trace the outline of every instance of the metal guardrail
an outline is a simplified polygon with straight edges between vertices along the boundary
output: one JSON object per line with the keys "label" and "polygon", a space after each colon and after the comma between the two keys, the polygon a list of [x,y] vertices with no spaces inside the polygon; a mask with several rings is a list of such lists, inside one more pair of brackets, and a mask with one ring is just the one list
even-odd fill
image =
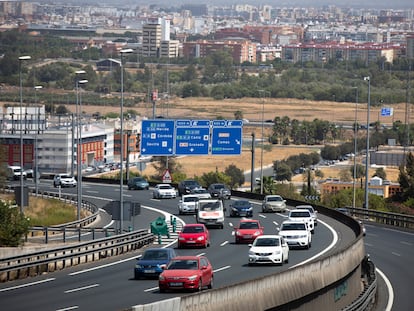
{"label": "metal guardrail", "polygon": [[155,236],[147,230],[143,229],[114,236],[86,242],[70,246],[55,248],[34,253],[21,255],[0,259],[0,282],[5,282],[26,277],[39,275],[45,272],[51,272],[79,264],[98,260],[107,257],[115,256],[135,250],[154,242]]}
{"label": "metal guardrail", "polygon": [[375,267],[374,263],[369,260],[365,261],[366,265],[365,269],[368,269],[367,274],[368,283],[365,287],[363,291],[358,298],[351,304],[341,310],[342,311],[363,311],[372,309],[373,304],[375,303],[377,291],[377,279],[375,271]]}
{"label": "metal guardrail", "polygon": [[383,212],[374,210],[358,208],[346,207],[350,214],[359,218],[368,220],[373,221],[380,224],[397,227],[399,228],[406,229],[414,230],[414,216],[410,215],[395,213],[387,212]]}

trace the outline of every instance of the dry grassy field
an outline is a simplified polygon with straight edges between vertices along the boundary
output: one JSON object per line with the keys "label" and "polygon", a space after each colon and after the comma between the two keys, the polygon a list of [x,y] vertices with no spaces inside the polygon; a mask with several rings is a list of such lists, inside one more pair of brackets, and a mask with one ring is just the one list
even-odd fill
{"label": "dry grassy field", "polygon": [[[189,119],[194,118],[215,119],[219,117],[232,120],[236,111],[241,111],[243,118],[253,121],[270,120],[277,116],[282,117],[287,116],[291,119],[305,120],[310,121],[317,119],[346,124],[353,124],[355,119],[360,123],[366,123],[367,115],[367,103],[354,104],[356,103],[324,102],[290,99],[254,98],[228,99],[219,101],[208,98],[173,98],[168,101],[159,100],[156,105],[156,115],[161,115],[165,117]],[[250,146],[245,146],[241,156],[208,156],[182,157],[177,160],[182,166],[184,173],[189,177],[198,176],[203,173],[217,170],[222,172],[228,165],[233,164],[243,170],[251,170],[251,153]],[[272,165],[273,161],[285,159],[291,155],[316,151],[318,146],[306,147],[273,145],[270,151],[264,150],[263,155],[263,166]],[[391,124],[396,120],[405,120],[405,103],[392,105],[394,117],[380,117],[380,107],[371,107],[370,117],[372,122],[377,120],[384,124]],[[83,105],[82,110],[87,114],[92,114],[99,111],[101,115],[111,112],[120,113],[120,107]],[[135,107],[123,108],[135,110],[139,116],[151,118],[153,112],[151,103],[140,103]],[[249,127],[247,123],[243,130],[243,137],[251,137],[251,133],[255,132],[257,138],[261,138],[261,127]],[[339,168],[324,168],[324,177],[338,177]],[[398,170],[394,168],[387,168],[387,178],[395,182],[398,177]],[[254,166],[257,168],[261,166],[261,149],[256,147],[255,161]],[[143,174],[150,175],[154,173],[149,164]],[[67,105],[68,110],[75,113],[75,105]],[[268,130],[265,130],[264,137],[268,136]],[[302,177],[296,175],[296,179]]]}

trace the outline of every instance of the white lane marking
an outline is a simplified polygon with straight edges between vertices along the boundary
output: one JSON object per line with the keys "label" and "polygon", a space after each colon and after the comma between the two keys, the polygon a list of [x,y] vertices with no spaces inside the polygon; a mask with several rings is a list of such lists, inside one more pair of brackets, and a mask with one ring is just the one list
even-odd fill
{"label": "white lane marking", "polygon": [[196,255],[197,257],[204,256],[205,256],[206,252],[205,254],[204,252]]}
{"label": "white lane marking", "polygon": [[229,226],[232,227],[233,227],[233,223],[231,222],[229,222]]}
{"label": "white lane marking", "polygon": [[409,242],[401,241],[400,243],[405,245],[412,246],[413,244]]}
{"label": "white lane marking", "polygon": [[99,193],[99,191],[88,190],[84,192],[90,193],[94,193],[95,194]]}
{"label": "white lane marking", "polygon": [[265,215],[261,214],[259,214],[259,217],[266,218],[267,218]]}
{"label": "white lane marking", "polygon": [[331,226],[324,222],[319,220],[320,222],[321,223],[325,225],[331,232],[333,236],[333,238],[331,244],[326,248],[324,250],[302,262],[289,268],[289,269],[294,268],[298,266],[302,265],[318,257],[327,252],[335,246],[338,240],[338,236],[336,232]]}
{"label": "white lane marking", "polygon": [[69,290],[64,291],[64,293],[71,293],[80,291],[92,288],[98,287],[100,285],[98,284],[92,284],[87,286],[76,288]]}
{"label": "white lane marking", "polygon": [[225,241],[221,243],[220,246],[224,246],[228,244],[229,242],[230,241]]}
{"label": "white lane marking", "polygon": [[280,226],[279,225],[277,221],[273,221],[273,222],[276,226]]}
{"label": "white lane marking", "polygon": [[71,307],[61,308],[63,309],[58,309],[55,311],[63,311],[74,310],[79,308],[79,306],[72,306]]}
{"label": "white lane marking", "polygon": [[48,282],[53,281],[56,279],[54,278],[50,278],[48,279],[47,279],[39,281],[28,283],[16,286],[8,287],[9,288],[0,289],[0,292],[5,292],[18,289],[23,288],[40,284]]}
{"label": "white lane marking", "polygon": [[392,254],[396,256],[401,257],[401,254],[393,252],[391,252]]}
{"label": "white lane marking", "polygon": [[384,273],[380,270],[377,268],[376,267],[376,272],[382,277],[386,285],[388,292],[388,302],[386,307],[384,311],[391,311],[394,299],[394,293],[393,288],[391,283]]}
{"label": "white lane marking", "polygon": [[213,272],[218,272],[229,269],[232,267],[230,266],[226,266],[216,269],[214,269]]}
{"label": "white lane marking", "polygon": [[157,287],[149,288],[150,289],[145,289],[144,292],[148,292],[155,291],[159,289],[158,285]]}
{"label": "white lane marking", "polygon": [[365,243],[366,246],[373,247],[373,244],[367,243]]}

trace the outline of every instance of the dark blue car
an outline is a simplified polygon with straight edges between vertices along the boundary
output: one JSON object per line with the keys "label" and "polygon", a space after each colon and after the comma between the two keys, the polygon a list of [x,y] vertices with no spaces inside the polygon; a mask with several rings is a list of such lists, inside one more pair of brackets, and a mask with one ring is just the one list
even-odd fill
{"label": "dark blue car", "polygon": [[247,200],[236,200],[238,201],[233,201],[230,205],[230,216],[233,217],[237,216],[242,217],[252,217],[253,215],[253,207],[251,203]]}
{"label": "dark blue car", "polygon": [[146,250],[142,256],[138,258],[134,269],[134,279],[147,278],[154,278],[158,277],[163,270],[161,265],[166,265],[173,258],[177,256],[173,248],[151,248]]}

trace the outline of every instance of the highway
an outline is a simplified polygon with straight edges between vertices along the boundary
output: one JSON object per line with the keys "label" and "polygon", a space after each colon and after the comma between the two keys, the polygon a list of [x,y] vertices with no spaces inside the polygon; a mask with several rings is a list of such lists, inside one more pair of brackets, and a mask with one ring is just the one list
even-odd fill
{"label": "highway", "polygon": [[[71,310],[75,309],[88,310],[121,310],[137,304],[144,304],[169,298],[179,295],[188,295],[188,293],[173,293],[159,294],[156,280],[133,280],[134,261],[139,252],[120,257],[104,259],[97,263],[86,264],[50,274],[0,285],[0,300],[7,310]],[[278,272],[302,263],[329,250],[336,243],[349,243],[353,238],[353,233],[350,229],[335,221],[320,215],[321,223],[316,227],[311,250],[291,250],[288,264],[281,266],[263,266],[251,267],[247,266],[248,245],[235,245],[231,229],[238,223],[238,218],[226,217],[225,229],[211,229],[211,247],[204,249],[181,249],[176,252],[181,255],[205,254],[211,260],[214,270],[214,287],[216,288]],[[411,256],[406,258],[412,258],[413,235],[406,235],[404,240],[400,239],[398,231],[388,232],[369,225],[366,242],[371,257],[376,264],[377,251],[385,258],[379,261],[384,263],[384,272],[398,276],[392,283],[406,279],[410,274],[410,265],[406,265],[408,271],[394,271],[395,261],[405,255],[404,249],[397,249],[398,256],[391,254],[386,255],[381,247],[377,248],[370,245],[381,245],[384,235],[393,237],[389,243],[399,239],[401,247],[411,248]],[[124,190],[125,201],[130,200],[140,202],[142,206],[142,212],[133,222],[135,228],[148,228],[150,223],[159,215],[153,208],[178,216],[177,199],[156,200],[152,199],[151,190],[137,191]],[[119,200],[119,185],[99,185],[83,183],[83,198],[103,207],[110,200]],[[274,233],[287,214],[261,214],[259,202],[255,202],[254,218],[260,220],[265,229],[265,234]],[[404,285],[395,290],[394,306],[402,302],[402,307],[394,310],[404,310],[404,299],[397,299],[400,291],[404,293]],[[194,222],[194,215],[179,216],[186,223]],[[51,187],[51,181],[42,181],[42,189],[57,190]],[[63,189],[62,191],[75,194],[76,189]],[[133,224],[126,222],[124,227]],[[405,290],[409,290],[407,284]],[[387,258],[392,260],[387,262]]]}

